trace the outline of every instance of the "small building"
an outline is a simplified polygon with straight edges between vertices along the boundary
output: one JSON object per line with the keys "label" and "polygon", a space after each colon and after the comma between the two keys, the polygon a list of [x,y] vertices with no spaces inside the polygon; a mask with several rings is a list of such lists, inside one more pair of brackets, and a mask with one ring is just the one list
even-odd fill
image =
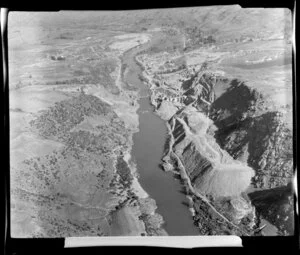
{"label": "small building", "polygon": [[59,61],[64,60],[65,60],[65,57],[63,55],[57,56],[51,55],[50,58],[52,60],[61,60]]}
{"label": "small building", "polygon": [[62,56],[59,56],[55,59],[60,60],[65,60],[65,57],[61,55]]}

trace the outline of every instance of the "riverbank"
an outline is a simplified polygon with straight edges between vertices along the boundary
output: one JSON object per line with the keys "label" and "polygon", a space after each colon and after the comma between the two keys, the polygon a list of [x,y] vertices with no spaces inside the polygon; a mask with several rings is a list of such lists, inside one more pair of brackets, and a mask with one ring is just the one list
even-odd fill
{"label": "riverbank", "polygon": [[[189,201],[182,192],[182,186],[178,180],[174,178],[169,174],[164,172],[160,167],[161,159],[163,155],[165,142],[167,134],[165,122],[154,113],[155,108],[151,105],[151,91],[145,82],[143,74],[144,70],[135,57],[140,53],[145,51],[146,47],[144,46],[127,52],[122,58],[127,68],[124,77],[127,83],[139,88],[138,96],[135,105],[138,106],[137,114],[139,115],[139,123],[138,132],[133,133],[133,140],[132,159],[128,162],[133,162],[132,167],[137,168],[138,180],[142,187],[156,203],[155,217],[147,221],[152,224],[161,225],[161,229],[165,229],[164,234],[175,235],[198,235],[198,230],[193,224],[192,216],[186,206]],[[151,231],[153,231],[153,227],[150,226]],[[162,230],[158,233],[162,234]]]}
{"label": "riverbank", "polygon": [[[156,212],[157,206],[155,200],[153,200],[149,194],[143,187],[140,182],[141,174],[138,168],[138,163],[135,157],[132,157],[134,144],[133,137],[140,132],[141,127],[140,121],[140,117],[136,118],[135,127],[132,131],[130,139],[130,144],[126,152],[122,153],[124,161],[127,163],[130,169],[130,174],[132,178],[131,183],[131,188],[136,197],[134,198],[139,209],[137,215],[139,221],[143,223],[143,231],[142,235],[168,235],[166,231],[162,227],[164,221],[162,216]],[[133,106],[134,107],[136,116],[139,116],[141,104],[140,101],[145,98],[146,95],[145,86],[141,83],[139,75],[140,75],[139,70],[135,70],[135,63],[134,56],[146,48],[149,43],[136,46],[124,52],[120,58],[122,62],[121,65],[126,67],[125,69],[121,70],[119,80],[124,85],[123,92],[131,98]]]}

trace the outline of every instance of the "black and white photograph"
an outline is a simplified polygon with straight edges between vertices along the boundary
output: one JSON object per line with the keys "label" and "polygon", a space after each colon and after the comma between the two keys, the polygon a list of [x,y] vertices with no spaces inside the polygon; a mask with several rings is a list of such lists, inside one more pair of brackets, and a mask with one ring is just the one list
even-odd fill
{"label": "black and white photograph", "polygon": [[10,11],[8,18],[9,117],[10,233],[12,238],[120,237],[181,236],[293,236],[295,230],[293,142],[293,73],[292,61],[293,35],[292,11],[287,8],[244,8],[238,5],[226,5],[132,10],[84,10],[38,11]]}

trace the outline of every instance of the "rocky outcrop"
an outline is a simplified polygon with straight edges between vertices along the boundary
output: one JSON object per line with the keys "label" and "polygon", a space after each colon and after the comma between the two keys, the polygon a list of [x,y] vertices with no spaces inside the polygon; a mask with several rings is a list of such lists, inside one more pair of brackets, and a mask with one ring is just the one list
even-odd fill
{"label": "rocky outcrop", "polygon": [[[196,223],[204,222],[203,204],[208,203],[229,222],[250,233],[258,226],[256,220],[260,215],[255,213],[255,208],[245,193],[254,188],[267,189],[283,186],[291,181],[293,169],[292,131],[285,122],[285,113],[279,108],[273,107],[274,103],[263,93],[247,83],[237,79],[230,79],[210,70],[204,63],[199,70],[184,80],[179,80],[181,84],[176,84],[173,88],[161,79],[159,86],[152,86],[152,93],[151,100],[156,108],[159,115],[168,120],[169,136],[166,143],[162,166],[167,171],[180,172],[181,177],[188,178],[193,191],[200,195],[194,201],[194,205],[202,199],[200,209],[194,206],[195,216],[202,218]],[[215,227],[222,233],[222,228],[218,228],[216,223]],[[230,233],[237,233],[231,229]]]}
{"label": "rocky outcrop", "polygon": [[230,82],[230,87],[221,95],[213,102],[210,113],[210,117],[214,120],[216,124],[220,129],[242,120],[248,117],[252,117],[256,115],[260,112],[264,110],[264,103],[266,99],[256,89],[252,89],[243,82],[235,79]]}
{"label": "rocky outcrop", "polygon": [[169,120],[177,111],[178,109],[172,102],[166,101],[162,101],[159,106],[156,112],[161,118],[165,120]]}
{"label": "rocky outcrop", "polygon": [[281,235],[294,235],[294,213],[293,192],[293,188],[291,182],[288,185],[281,187],[265,190],[254,192],[249,194],[250,199],[255,206],[259,215],[266,219],[277,227]]}
{"label": "rocky outcrop", "polygon": [[[180,158],[195,189],[201,193],[201,194],[208,195],[215,197],[224,196],[231,196],[238,195],[249,186],[251,178],[253,175],[253,170],[245,165],[239,164],[233,161],[227,164],[219,158],[212,158],[206,153],[210,148],[206,148],[204,143],[200,145],[204,147],[204,150],[199,150],[199,144],[195,141],[191,141],[196,138],[186,137],[181,143],[176,146],[175,152]],[[182,153],[180,153],[181,149],[181,145],[184,148]],[[228,161],[232,161],[229,157]]]}
{"label": "rocky outcrop", "polygon": [[[252,216],[250,225],[253,225],[254,216],[253,215],[253,208],[249,202],[242,199],[241,194],[249,185],[254,171],[246,165],[232,159],[229,154],[224,151],[211,139],[208,131],[213,122],[202,113],[197,111],[194,107],[190,106],[178,112],[170,119],[169,124],[170,133],[169,144],[165,149],[169,151],[164,158],[165,162],[163,165],[165,169],[170,169],[179,171],[183,179],[188,178],[188,182],[190,186],[192,194],[196,194],[197,199],[202,198],[204,202],[208,203],[209,207],[213,208],[214,213],[219,214],[222,209],[215,209],[214,199],[224,200],[225,199],[230,203],[232,198],[232,205],[226,215],[226,209],[221,214],[229,222],[234,222],[238,224],[252,212]],[[174,167],[169,167],[171,162]],[[199,208],[193,208],[196,212]],[[231,216],[230,220],[227,219],[230,214]]]}
{"label": "rocky outcrop", "polygon": [[182,156],[185,167],[190,178],[193,184],[194,183],[195,183],[197,179],[200,179],[207,180],[212,173],[213,169],[214,169],[211,162],[197,151],[195,144],[191,141],[185,148],[183,153]]}
{"label": "rocky outcrop", "polygon": [[285,185],[291,180],[293,171],[293,151],[292,132],[284,122],[284,114],[279,111],[264,111],[265,100],[262,94],[255,90],[252,90],[243,83],[238,85],[235,85],[226,92],[213,103],[210,115],[218,129],[216,133],[216,138],[219,144],[236,159],[247,163],[256,171],[256,175],[253,180],[253,186],[261,188],[273,188]]}
{"label": "rocky outcrop", "polygon": [[[292,131],[284,121],[286,114],[278,110],[271,111],[267,108],[268,104],[268,99],[255,89],[251,88],[244,83],[237,80],[232,80],[227,90],[219,94],[209,107],[209,115],[217,128],[214,132],[217,143],[235,159],[248,165],[255,171],[255,175],[252,179],[252,185],[257,188],[270,190],[250,194],[251,200],[258,212],[258,217],[262,216],[276,226],[283,235],[291,234],[293,230],[293,191],[289,188],[280,188],[286,185],[292,180],[293,174],[293,144]],[[251,214],[253,219],[253,211],[249,208],[245,210],[248,206],[249,202],[245,203],[239,199],[229,199],[226,203],[222,200],[222,206],[217,208],[227,217],[235,222],[239,217],[239,210],[241,210],[243,216]],[[186,150],[181,156],[186,157],[185,162],[189,170],[193,161],[195,169],[197,169],[191,177],[196,180],[195,176],[204,177],[206,172],[212,175],[211,164],[207,163],[206,159],[200,158],[199,155],[191,157],[192,151],[195,155],[195,150],[189,150],[188,154]],[[267,202],[274,194],[278,194],[281,198]],[[208,182],[199,182],[203,192]],[[228,178],[224,185],[228,187],[233,179]],[[235,206],[237,204],[245,204],[242,209]],[[210,87],[215,91],[217,86]],[[236,183],[240,186],[240,178]],[[286,208],[280,211],[280,206]],[[237,203],[232,203],[232,201],[240,201]],[[199,172],[199,168],[204,170]],[[213,181],[209,181],[211,186]],[[221,181],[219,186],[223,186]],[[215,175],[213,180],[217,179]],[[261,194],[258,199],[258,194]]]}

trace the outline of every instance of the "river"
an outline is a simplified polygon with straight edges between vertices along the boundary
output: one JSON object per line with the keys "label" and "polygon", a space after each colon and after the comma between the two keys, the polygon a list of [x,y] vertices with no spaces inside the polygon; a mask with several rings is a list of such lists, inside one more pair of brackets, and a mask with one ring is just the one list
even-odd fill
{"label": "river", "polygon": [[129,69],[124,78],[127,83],[138,88],[140,94],[140,98],[138,102],[140,106],[137,112],[139,116],[139,131],[133,135],[133,139],[132,158],[137,165],[139,176],[139,181],[144,190],[155,200],[158,208],[156,212],[162,216],[165,222],[163,227],[169,235],[175,236],[188,235],[199,235],[199,231],[194,224],[191,214],[187,206],[188,201],[185,195],[181,192],[183,188],[178,179],[175,179],[171,173],[164,172],[159,166],[163,153],[167,132],[167,128],[165,122],[154,113],[154,109],[150,102],[150,92],[148,87],[139,79],[138,75],[142,73],[142,69],[134,60],[135,55],[150,46],[144,45],[124,53],[123,63],[126,63]]}

